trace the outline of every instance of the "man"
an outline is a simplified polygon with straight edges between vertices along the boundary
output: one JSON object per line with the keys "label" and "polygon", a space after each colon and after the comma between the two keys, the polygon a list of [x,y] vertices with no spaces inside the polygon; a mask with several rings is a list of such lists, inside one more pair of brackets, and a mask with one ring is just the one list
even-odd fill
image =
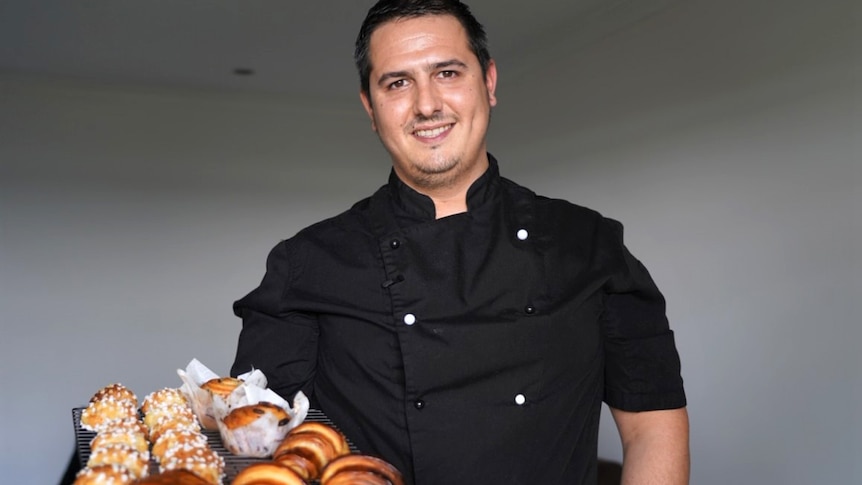
{"label": "man", "polygon": [[341,215],[314,225],[276,246],[269,256],[261,285],[233,306],[243,321],[233,375],[258,367],[268,376],[272,388],[289,399],[301,388],[363,452],[378,455],[395,464],[412,484],[595,484],[598,427],[602,399],[611,407],[624,447],[624,484],[682,484],[688,481],[688,425],[677,351],[664,313],[664,301],[645,269],[623,246],[621,225],[590,210],[563,201],[544,198],[499,176],[497,161],[486,152],[486,132],[495,98],[497,70],[487,51],[484,30],[463,4],[454,0],[381,0],[370,10],[357,39],[356,60],[362,83],[360,98],[393,164],[388,184]]}

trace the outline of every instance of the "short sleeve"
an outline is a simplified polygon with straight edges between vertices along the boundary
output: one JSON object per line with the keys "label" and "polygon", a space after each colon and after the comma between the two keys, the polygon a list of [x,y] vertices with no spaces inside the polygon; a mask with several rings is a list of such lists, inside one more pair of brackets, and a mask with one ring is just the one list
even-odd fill
{"label": "short sleeve", "polygon": [[294,310],[289,299],[291,278],[297,271],[291,264],[293,253],[289,241],[283,241],[272,250],[267,259],[266,272],[260,285],[233,305],[234,313],[242,319],[242,329],[239,337],[236,357],[231,369],[231,375],[235,376],[259,368],[267,377],[268,387],[287,399],[291,399],[296,392],[301,390],[310,397],[313,391],[312,385],[317,356],[318,329],[315,315]]}
{"label": "short sleeve", "polygon": [[669,328],[664,297],[656,286],[646,268],[628,250],[623,243],[622,226],[615,221],[607,220],[609,237],[604,241],[611,246],[610,258],[613,271],[605,287],[605,302],[602,317],[605,357],[605,383],[604,400],[609,406],[628,411],[639,411],[680,408],[686,405],[679,355],[676,348],[673,331]]}

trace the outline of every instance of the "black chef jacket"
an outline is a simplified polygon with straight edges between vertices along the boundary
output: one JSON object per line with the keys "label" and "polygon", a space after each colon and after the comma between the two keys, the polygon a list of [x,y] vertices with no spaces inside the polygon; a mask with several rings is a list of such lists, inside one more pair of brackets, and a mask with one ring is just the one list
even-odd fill
{"label": "black chef jacket", "polygon": [[311,226],[277,245],[268,256],[266,273],[259,287],[234,304],[234,312],[244,320],[232,375],[258,368],[268,377],[270,387],[288,399],[301,388],[363,452],[381,456],[399,468],[414,485],[552,484],[595,484],[598,427],[602,399],[614,407],[631,411],[677,408],[685,405],[679,360],[665,314],[664,300],[644,267],[623,246],[621,225],[594,212],[564,201],[542,197],[501,177],[493,157],[489,168],[467,193],[468,211],[436,220],[433,201],[405,185],[392,173],[388,184],[340,215]]}

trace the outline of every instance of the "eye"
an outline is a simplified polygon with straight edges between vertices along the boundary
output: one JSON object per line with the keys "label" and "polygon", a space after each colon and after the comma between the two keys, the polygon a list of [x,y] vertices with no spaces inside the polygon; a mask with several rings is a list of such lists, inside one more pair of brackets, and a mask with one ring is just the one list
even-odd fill
{"label": "eye", "polygon": [[458,76],[458,72],[453,70],[444,70],[446,71],[441,71],[438,75],[442,78],[446,78],[446,79],[450,78],[454,78]]}
{"label": "eye", "polygon": [[387,89],[391,90],[395,89],[399,89],[405,87],[407,84],[407,80],[403,79],[399,79],[387,85]]}

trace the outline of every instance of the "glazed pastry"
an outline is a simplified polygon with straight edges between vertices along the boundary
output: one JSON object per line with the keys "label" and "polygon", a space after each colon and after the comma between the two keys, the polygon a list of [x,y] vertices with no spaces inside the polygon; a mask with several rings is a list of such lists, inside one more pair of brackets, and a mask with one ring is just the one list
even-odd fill
{"label": "glazed pastry", "polygon": [[291,434],[297,434],[309,432],[319,434],[325,437],[333,447],[337,455],[345,455],[350,453],[349,445],[345,436],[340,432],[334,428],[324,423],[319,422],[305,421],[290,431]]}
{"label": "glazed pastry", "polygon": [[394,466],[382,459],[368,455],[354,454],[342,456],[331,461],[323,471],[320,477],[320,481],[321,485],[327,485],[333,477],[344,472],[370,472],[380,476],[387,480],[393,485],[402,485],[404,484],[402,475]]}
{"label": "glazed pastry", "polygon": [[136,485],[209,485],[207,481],[189,470],[178,469],[168,471],[150,476],[133,483]]}
{"label": "glazed pastry", "polygon": [[249,425],[255,421],[267,415],[272,415],[279,426],[286,426],[290,420],[290,416],[283,408],[267,402],[260,402],[256,404],[239,407],[232,410],[228,415],[223,418],[223,424],[230,430]]}
{"label": "glazed pastry", "polygon": [[317,470],[322,471],[330,461],[334,459],[337,455],[330,442],[320,435],[313,433],[307,433],[297,434],[289,433],[276,450],[273,456],[273,460],[277,461],[287,454],[296,454],[312,462]]}
{"label": "glazed pastry", "polygon": [[318,469],[314,462],[294,453],[284,453],[273,460],[274,462],[285,467],[289,468],[301,476],[304,480],[309,481],[315,479],[319,476],[321,470]]}
{"label": "glazed pastry", "polygon": [[390,481],[375,473],[366,471],[342,471],[328,478],[326,482],[321,482],[321,485],[393,485]]}
{"label": "glazed pastry", "polygon": [[240,471],[234,479],[231,485],[307,485],[307,483],[298,475],[290,469],[274,463],[255,463]]}

